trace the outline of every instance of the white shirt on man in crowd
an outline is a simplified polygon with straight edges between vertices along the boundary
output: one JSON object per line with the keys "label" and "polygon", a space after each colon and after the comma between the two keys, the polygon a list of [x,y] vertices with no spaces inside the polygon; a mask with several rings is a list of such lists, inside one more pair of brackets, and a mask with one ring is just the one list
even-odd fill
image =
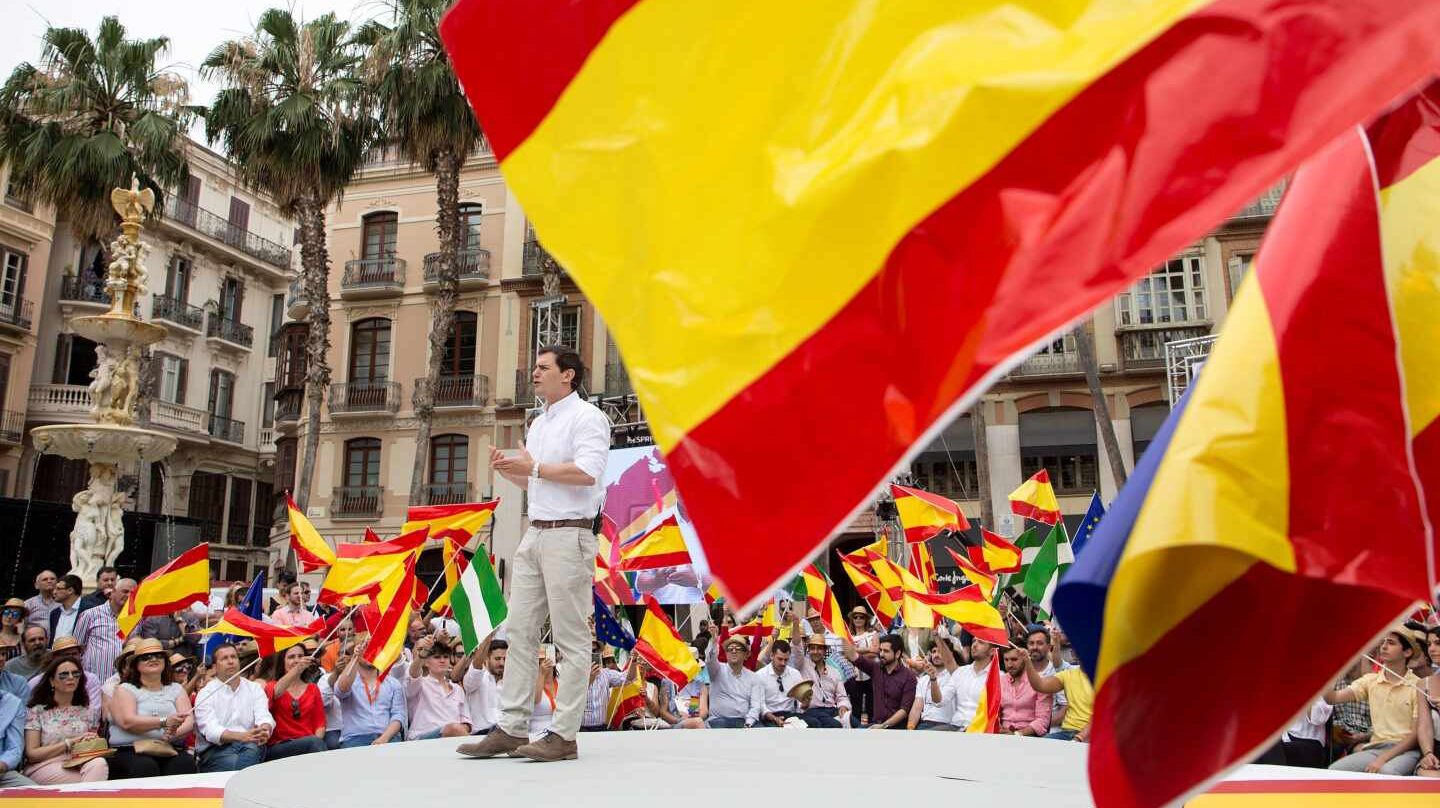
{"label": "white shirt on man in crowd", "polygon": [[764,703],[764,691],[758,676],[755,672],[743,667],[737,676],[728,665],[718,660],[716,643],[712,642],[706,648],[706,667],[711,679],[710,687],[709,710],[712,717],[732,719],[743,718],[749,727],[758,722]]}
{"label": "white shirt on man in crowd", "polygon": [[955,704],[952,698],[947,697],[948,684],[952,674],[945,669],[937,669],[936,679],[941,692],[941,700],[937,702],[931,699],[931,678],[929,674],[922,674],[918,677],[916,689],[916,698],[922,701],[920,720],[941,723],[952,723],[955,710]]}
{"label": "white shirt on man in crowd", "polygon": [[274,726],[275,722],[268,708],[268,698],[261,684],[243,677],[237,677],[238,687],[225,683],[218,679],[212,680],[197,694],[195,702],[196,738],[196,753],[204,752],[208,747],[222,745],[221,737],[224,731],[247,732],[261,725]]}
{"label": "white shirt on man in crowd", "polygon": [[990,662],[984,667],[977,671],[973,663],[962,665],[952,672],[948,680],[942,687],[942,695],[946,696],[952,710],[951,723],[964,730],[974,718],[979,705],[980,698],[985,688],[990,664],[997,664],[996,654],[992,654]]}

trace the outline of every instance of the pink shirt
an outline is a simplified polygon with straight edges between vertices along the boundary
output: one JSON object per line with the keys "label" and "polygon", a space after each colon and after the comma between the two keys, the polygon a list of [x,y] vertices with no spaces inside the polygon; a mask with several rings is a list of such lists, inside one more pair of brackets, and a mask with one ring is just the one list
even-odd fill
{"label": "pink shirt", "polygon": [[1027,677],[1022,675],[1014,681],[1009,675],[1002,672],[1000,677],[1001,695],[1000,731],[1010,734],[1029,726],[1039,737],[1048,734],[1053,695],[1038,693],[1033,690]]}
{"label": "pink shirt", "polygon": [[292,610],[288,604],[269,615],[269,622],[275,625],[291,627],[296,626],[305,626],[315,621],[318,617],[315,612],[302,608],[297,611]]}
{"label": "pink shirt", "polygon": [[463,688],[447,680],[442,682],[429,675],[410,678],[405,684],[409,713],[409,725],[406,735],[406,739],[413,739],[436,731],[451,723],[464,723],[474,727]]}

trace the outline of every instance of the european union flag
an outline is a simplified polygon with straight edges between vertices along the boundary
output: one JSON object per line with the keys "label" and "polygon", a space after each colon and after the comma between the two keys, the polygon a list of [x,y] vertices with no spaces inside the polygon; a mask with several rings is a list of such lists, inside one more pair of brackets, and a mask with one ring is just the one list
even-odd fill
{"label": "european union flag", "polygon": [[594,603],[595,632],[598,640],[607,645],[629,651],[634,648],[636,640],[619,622],[607,606],[601,599],[598,593],[592,592]]}
{"label": "european union flag", "polygon": [[1088,507],[1081,524],[1071,542],[1073,555],[1078,557],[1092,533],[1100,523],[1106,512],[1101,502],[1098,492],[1092,494],[1092,499]]}
{"label": "european union flag", "polygon": [[[248,617],[264,620],[264,594],[266,575],[264,568],[257,575],[248,588],[245,596],[236,607]],[[206,640],[203,652],[203,663],[209,664],[215,647],[224,643],[236,643],[246,638],[224,634],[211,634]]]}

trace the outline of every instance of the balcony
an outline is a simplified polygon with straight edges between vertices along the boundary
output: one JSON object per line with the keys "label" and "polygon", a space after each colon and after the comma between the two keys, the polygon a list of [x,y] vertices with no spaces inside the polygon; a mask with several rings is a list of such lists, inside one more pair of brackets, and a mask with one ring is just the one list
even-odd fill
{"label": "balcony", "polygon": [[470,502],[470,484],[466,482],[453,482],[451,483],[431,483],[426,485],[424,495],[426,505],[452,505]]}
{"label": "balcony", "polygon": [[275,429],[272,427],[262,427],[259,432],[258,440],[259,450],[262,452],[273,453],[276,451],[275,438]]}
{"label": "balcony", "polygon": [[561,278],[565,277],[564,270],[538,240],[533,239],[525,242],[522,257],[522,277],[542,277],[546,264],[554,262],[562,274]]}
{"label": "balcony", "polygon": [[208,433],[212,438],[234,444],[243,444],[245,423],[212,413],[209,417],[209,424]]}
{"label": "balcony", "polygon": [[1179,325],[1166,328],[1131,330],[1117,334],[1120,344],[1120,351],[1123,368],[1128,371],[1164,369],[1165,361],[1165,343],[1204,336],[1210,332],[1210,325]]}
{"label": "balcony", "polygon": [[291,423],[298,422],[303,408],[304,391],[303,386],[297,387],[284,387],[275,394],[276,407],[274,416],[276,423]]}
{"label": "balcony", "polygon": [[336,519],[355,518],[375,518],[382,515],[382,501],[383,489],[379,486],[342,486],[333,489],[330,506],[331,517]]}
{"label": "balcony", "polygon": [[[488,281],[490,268],[490,252],[484,249],[463,250],[456,256],[459,267],[459,287],[461,291],[484,287]],[[428,290],[439,287],[438,277],[440,253],[426,254],[423,264],[423,285]]]}
{"label": "balcony", "polygon": [[520,369],[516,372],[515,395],[514,402],[516,406],[531,407],[535,406],[536,399],[532,379],[532,373],[530,369]]}
{"label": "balcony", "polygon": [[288,270],[291,265],[291,249],[264,238],[219,216],[171,193],[165,200],[164,215],[167,220],[180,224],[281,270]]}
{"label": "balcony", "polygon": [[221,344],[249,350],[253,343],[253,328],[236,321],[212,313],[208,319],[206,334],[207,339],[217,340]]}
{"label": "balcony", "polygon": [[394,413],[398,411],[400,403],[400,383],[385,381],[356,381],[332,384],[329,397],[330,411],[332,415],[375,413]]}
{"label": "balcony", "polygon": [[0,444],[13,445],[22,444],[24,431],[25,413],[6,410],[0,412]]}
{"label": "balcony", "polygon": [[45,385],[32,385],[29,390],[27,406],[27,411],[32,414],[72,414],[89,415],[92,408],[92,402],[87,385],[66,385],[49,384]]}
{"label": "balcony", "polygon": [[[488,377],[483,375],[458,375],[454,376],[441,376],[437,381],[433,400],[435,408],[452,408],[483,407],[488,403],[490,395],[490,385]],[[429,380],[422,378],[415,381],[417,391],[425,389]]]}
{"label": "balcony", "polygon": [[1279,205],[1284,193],[1288,186],[1288,180],[1283,180],[1268,190],[1258,199],[1248,205],[1232,216],[1230,220],[1265,219],[1273,216]]}
{"label": "balcony", "polygon": [[341,284],[341,299],[370,299],[397,295],[403,292],[405,280],[406,263],[403,259],[392,257],[349,260],[345,263]]}
{"label": "balcony", "polygon": [[28,332],[31,326],[33,317],[33,302],[13,295],[0,297],[0,327],[6,327]]}
{"label": "balcony", "polygon": [[286,307],[287,315],[291,320],[302,321],[306,319],[310,312],[310,306],[307,294],[304,289],[302,279],[297,278],[291,281],[286,301]]}
{"label": "balcony", "polygon": [[1010,371],[1009,376],[1013,378],[1035,378],[1053,376],[1082,374],[1083,370],[1077,353],[1042,353],[1031,356]]}
{"label": "balcony", "polygon": [[83,278],[76,276],[64,276],[62,280],[60,290],[60,301],[68,303],[75,303],[94,304],[108,308],[111,303],[111,296],[105,288],[103,278]]}
{"label": "balcony", "polygon": [[194,332],[198,333],[202,331],[204,323],[204,310],[198,307],[187,304],[177,299],[155,293],[152,297],[152,319],[159,321],[163,320]]}
{"label": "balcony", "polygon": [[153,398],[150,402],[149,424],[188,433],[204,434],[208,433],[205,411]]}

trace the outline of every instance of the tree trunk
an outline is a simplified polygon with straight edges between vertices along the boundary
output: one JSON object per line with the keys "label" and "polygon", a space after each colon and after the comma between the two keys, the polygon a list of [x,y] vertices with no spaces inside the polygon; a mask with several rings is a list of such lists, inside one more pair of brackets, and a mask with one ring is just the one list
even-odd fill
{"label": "tree trunk", "polygon": [[1095,418],[1117,488],[1125,483],[1127,476],[1104,393],[1100,382],[1098,365],[1091,337],[1083,322],[1073,330],[1077,353],[1093,400]]}
{"label": "tree trunk", "polygon": [[439,381],[444,351],[453,323],[459,283],[459,255],[466,235],[461,226],[458,195],[459,177],[465,155],[452,149],[443,149],[436,159],[437,211],[437,229],[439,248],[437,272],[438,290],[429,330],[429,358],[425,385],[416,385],[411,399],[417,422],[415,452],[409,496],[410,506],[425,505],[426,471],[433,418],[435,394]]}
{"label": "tree trunk", "polygon": [[296,502],[302,513],[307,509],[311,493],[320,433],[321,408],[331,377],[328,361],[330,313],[328,282],[329,263],[325,229],[326,220],[325,201],[311,198],[302,203],[299,218],[301,230],[301,261],[305,279],[304,285],[310,306],[308,319],[306,385],[307,422],[300,475],[297,481]]}
{"label": "tree trunk", "polygon": [[985,410],[986,405],[982,398],[972,408],[970,413],[977,466],[978,492],[981,513],[980,518],[984,528],[993,532],[999,532],[994,520],[988,452],[987,421]]}

